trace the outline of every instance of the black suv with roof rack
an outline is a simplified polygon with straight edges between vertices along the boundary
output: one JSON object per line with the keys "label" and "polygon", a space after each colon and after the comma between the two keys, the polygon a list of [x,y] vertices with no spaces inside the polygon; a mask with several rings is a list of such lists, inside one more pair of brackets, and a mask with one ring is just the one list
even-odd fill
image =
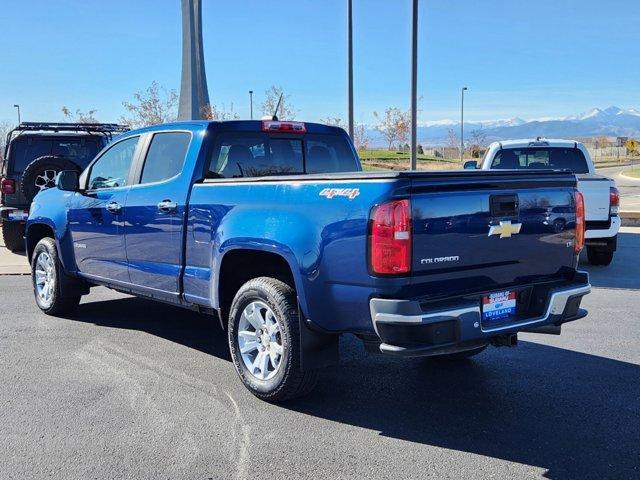
{"label": "black suv with roof rack", "polygon": [[4,160],[0,168],[0,217],[2,221],[2,233],[5,245],[11,251],[24,251],[24,225],[28,216],[30,203],[39,191],[54,186],[57,174],[63,170],[71,170],[82,171],[101,149],[116,136],[128,130],[126,126],[115,124],[93,123],[59,123],[23,122],[8,134],[4,155]]}

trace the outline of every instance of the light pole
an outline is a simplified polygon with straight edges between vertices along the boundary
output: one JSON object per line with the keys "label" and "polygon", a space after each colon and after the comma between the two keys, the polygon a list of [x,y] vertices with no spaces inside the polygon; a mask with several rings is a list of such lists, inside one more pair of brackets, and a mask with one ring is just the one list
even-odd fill
{"label": "light pole", "polygon": [[412,17],[412,51],[411,74],[411,169],[414,170],[417,168],[417,52],[418,44],[417,40],[418,22],[418,0],[413,0]]}
{"label": "light pole", "polygon": [[464,149],[464,92],[469,89],[466,87],[462,87],[461,92],[461,122],[460,127],[461,131],[460,150],[460,159],[462,163],[463,161]]}
{"label": "light pole", "polygon": [[20,104],[19,106],[19,104],[15,104],[13,105],[17,110],[18,122],[18,126],[21,122]]}
{"label": "light pole", "polygon": [[253,120],[253,91],[251,90],[249,90],[250,102],[250,119]]}
{"label": "light pole", "polygon": [[353,98],[353,36],[352,19],[353,15],[352,6],[352,0],[348,0],[348,131],[349,135],[353,140],[354,132]]}

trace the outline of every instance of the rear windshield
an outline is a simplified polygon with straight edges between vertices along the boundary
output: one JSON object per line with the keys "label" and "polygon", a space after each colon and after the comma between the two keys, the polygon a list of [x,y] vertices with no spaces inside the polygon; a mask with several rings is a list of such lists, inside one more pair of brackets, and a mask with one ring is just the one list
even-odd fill
{"label": "rear windshield", "polygon": [[494,158],[491,167],[493,169],[568,169],[575,173],[588,173],[588,166],[586,160],[582,151],[577,148],[545,147],[529,147],[517,149],[500,149]]}
{"label": "rear windshield", "polygon": [[280,136],[257,132],[226,132],[220,134],[211,155],[208,178],[231,178],[318,173],[350,172],[360,170],[355,155],[347,139],[341,136],[312,134],[291,136]]}
{"label": "rear windshield", "polygon": [[12,173],[22,173],[29,163],[42,156],[48,155],[52,155],[70,160],[83,168],[93,159],[100,149],[97,139],[77,138],[57,138],[35,137],[28,137],[15,140],[11,145],[9,155],[9,167]]}

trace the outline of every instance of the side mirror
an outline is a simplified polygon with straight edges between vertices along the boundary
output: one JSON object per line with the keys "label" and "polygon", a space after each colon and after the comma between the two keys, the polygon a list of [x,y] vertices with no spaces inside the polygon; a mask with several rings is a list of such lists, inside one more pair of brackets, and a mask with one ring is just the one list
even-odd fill
{"label": "side mirror", "polygon": [[476,169],[478,168],[477,161],[473,161],[466,161],[463,166],[464,169]]}
{"label": "side mirror", "polygon": [[74,192],[79,191],[79,175],[77,171],[69,170],[64,170],[59,173],[56,179],[56,187],[63,191],[69,191]]}

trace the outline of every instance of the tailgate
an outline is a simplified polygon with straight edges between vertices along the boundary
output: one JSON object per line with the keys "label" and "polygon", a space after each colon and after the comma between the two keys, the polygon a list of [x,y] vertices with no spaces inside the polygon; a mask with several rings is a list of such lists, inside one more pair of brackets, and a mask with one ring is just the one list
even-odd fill
{"label": "tailgate", "polygon": [[610,188],[612,184],[611,180],[605,177],[589,174],[576,175],[578,182],[578,190],[584,195],[585,209],[586,221],[607,221],[609,217]]}
{"label": "tailgate", "polygon": [[557,182],[538,180],[530,174],[521,174],[520,178],[511,176],[480,178],[465,182],[461,180],[450,185],[445,180],[438,186],[429,181],[413,180],[411,202],[413,213],[413,249],[412,268],[414,284],[428,284],[428,288],[420,289],[429,295],[453,295],[468,292],[488,291],[512,285],[521,285],[565,278],[573,273],[575,258],[573,247],[575,222],[574,191],[574,177],[556,177]]}

